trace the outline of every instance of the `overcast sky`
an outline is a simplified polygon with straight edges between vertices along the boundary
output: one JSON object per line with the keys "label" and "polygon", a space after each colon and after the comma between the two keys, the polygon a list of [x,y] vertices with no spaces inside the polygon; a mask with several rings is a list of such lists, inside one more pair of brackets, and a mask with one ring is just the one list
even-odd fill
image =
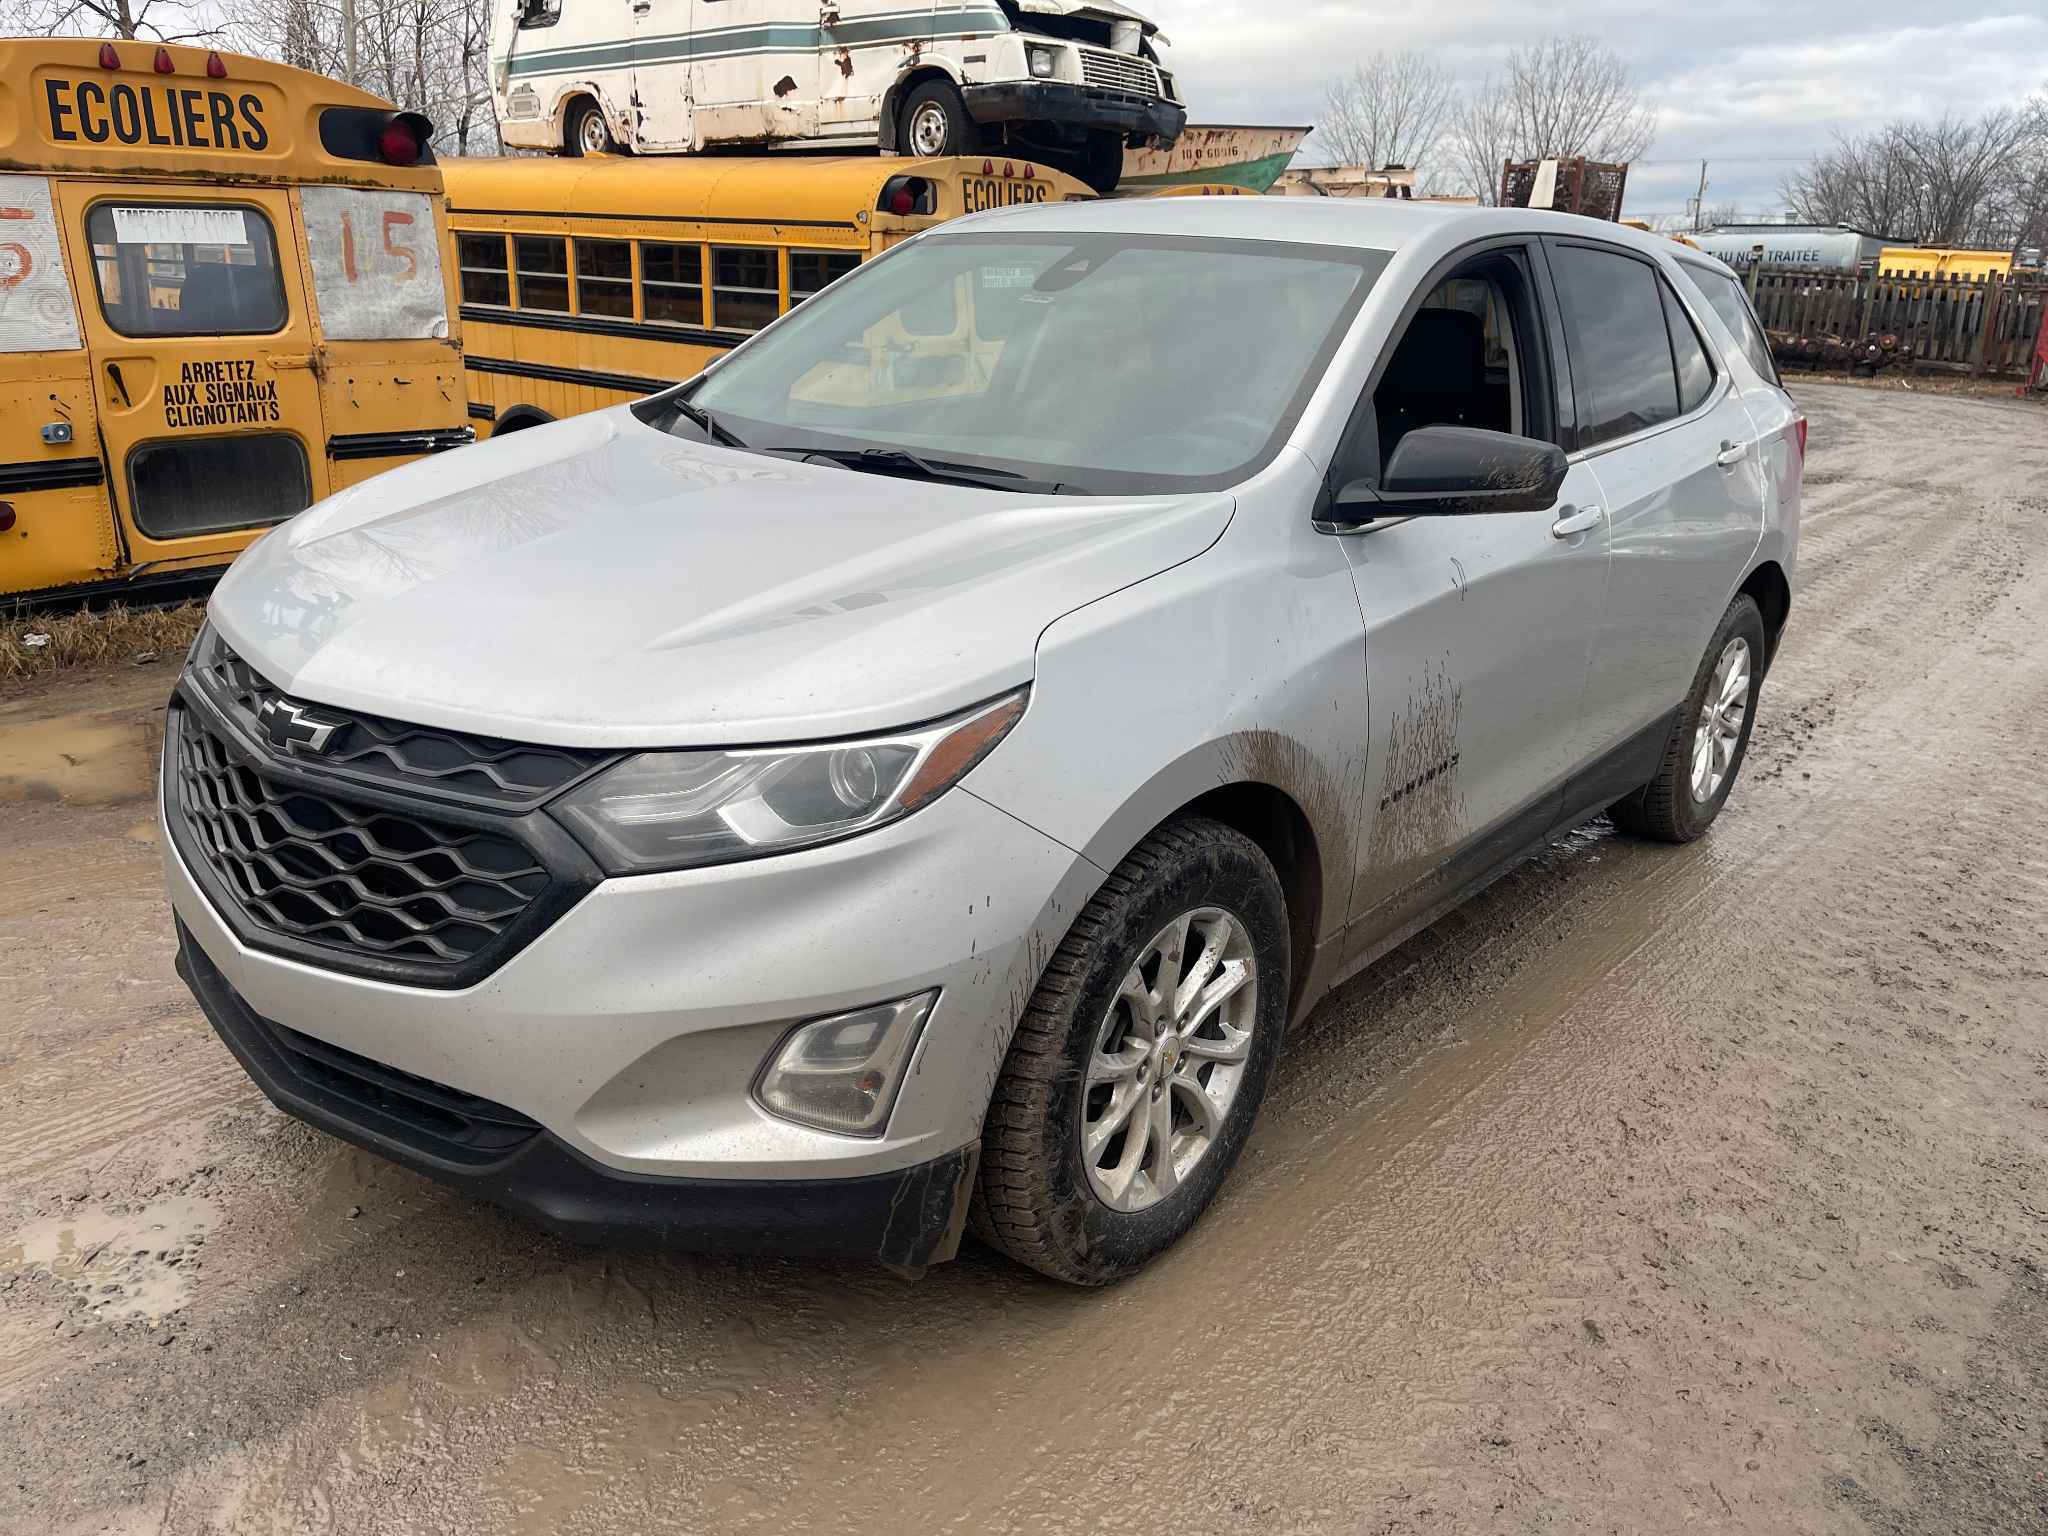
{"label": "overcast sky", "polygon": [[1166,31],[1195,122],[1313,123],[1325,84],[1353,60],[1378,48],[1421,47],[1475,83],[1508,47],[1556,31],[1589,32],[1622,53],[1661,112],[1658,139],[1630,179],[1626,212],[1643,217],[1683,210],[1697,183],[1699,157],[1710,158],[1708,206],[1734,201],[1750,212],[1776,208],[1778,183],[1791,164],[1828,145],[1834,131],[1862,131],[1898,115],[1923,116],[2018,102],[2048,86],[2048,0],[1718,0],[1681,6],[1649,0],[1444,0],[1400,6],[1270,0],[1131,0]]}

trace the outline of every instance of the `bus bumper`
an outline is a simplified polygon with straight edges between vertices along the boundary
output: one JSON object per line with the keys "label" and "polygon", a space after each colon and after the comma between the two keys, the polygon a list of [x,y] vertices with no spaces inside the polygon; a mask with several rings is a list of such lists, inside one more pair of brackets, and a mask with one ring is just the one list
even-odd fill
{"label": "bus bumper", "polygon": [[1034,80],[967,86],[962,92],[968,113],[976,122],[986,124],[1031,121],[1084,130],[1110,130],[1168,147],[1177,140],[1186,126],[1186,110],[1172,102],[1063,82]]}

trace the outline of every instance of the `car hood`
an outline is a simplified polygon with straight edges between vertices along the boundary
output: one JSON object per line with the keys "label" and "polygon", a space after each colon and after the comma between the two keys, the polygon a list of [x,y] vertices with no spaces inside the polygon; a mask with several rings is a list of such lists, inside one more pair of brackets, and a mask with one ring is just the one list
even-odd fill
{"label": "car hood", "polygon": [[647,426],[621,406],[404,466],[332,497],[263,537],[230,569],[209,606],[216,630],[275,685],[304,700],[431,725],[562,746],[701,746],[811,739],[890,729],[943,715],[1030,680],[1038,634],[1058,616],[1199,554],[1221,535],[1235,504],[1227,494],[1121,500],[1044,496],[927,484],[684,442]]}

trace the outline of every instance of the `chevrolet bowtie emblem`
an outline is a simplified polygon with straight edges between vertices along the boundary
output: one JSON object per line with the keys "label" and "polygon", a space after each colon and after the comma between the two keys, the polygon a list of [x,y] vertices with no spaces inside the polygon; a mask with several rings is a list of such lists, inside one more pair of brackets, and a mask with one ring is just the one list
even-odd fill
{"label": "chevrolet bowtie emblem", "polygon": [[281,753],[324,753],[345,722],[325,720],[299,705],[287,700],[271,699],[264,702],[257,711],[257,723],[272,746]]}

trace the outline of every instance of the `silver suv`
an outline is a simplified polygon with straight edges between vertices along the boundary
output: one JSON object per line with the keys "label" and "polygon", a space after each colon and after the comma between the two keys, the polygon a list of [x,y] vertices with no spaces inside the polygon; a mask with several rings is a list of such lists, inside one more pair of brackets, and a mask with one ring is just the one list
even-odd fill
{"label": "silver suv", "polygon": [[1567,216],[1380,203],[1194,199],[1018,209],[929,232],[840,282],[679,390],[408,466],[328,500],[270,534],[221,583],[170,715],[163,808],[182,971],[226,1042],[272,1099],[310,1123],[580,1237],[873,1259],[910,1270],[953,1255],[964,1231],[1063,1281],[1110,1282],[1158,1254],[1198,1220],[1245,1143],[1288,1026],[1340,982],[1548,840],[1601,813],[1629,834],[1678,843],[1703,834],[1729,797],[1790,603],[1805,434],[1730,269],[1670,242]]}

